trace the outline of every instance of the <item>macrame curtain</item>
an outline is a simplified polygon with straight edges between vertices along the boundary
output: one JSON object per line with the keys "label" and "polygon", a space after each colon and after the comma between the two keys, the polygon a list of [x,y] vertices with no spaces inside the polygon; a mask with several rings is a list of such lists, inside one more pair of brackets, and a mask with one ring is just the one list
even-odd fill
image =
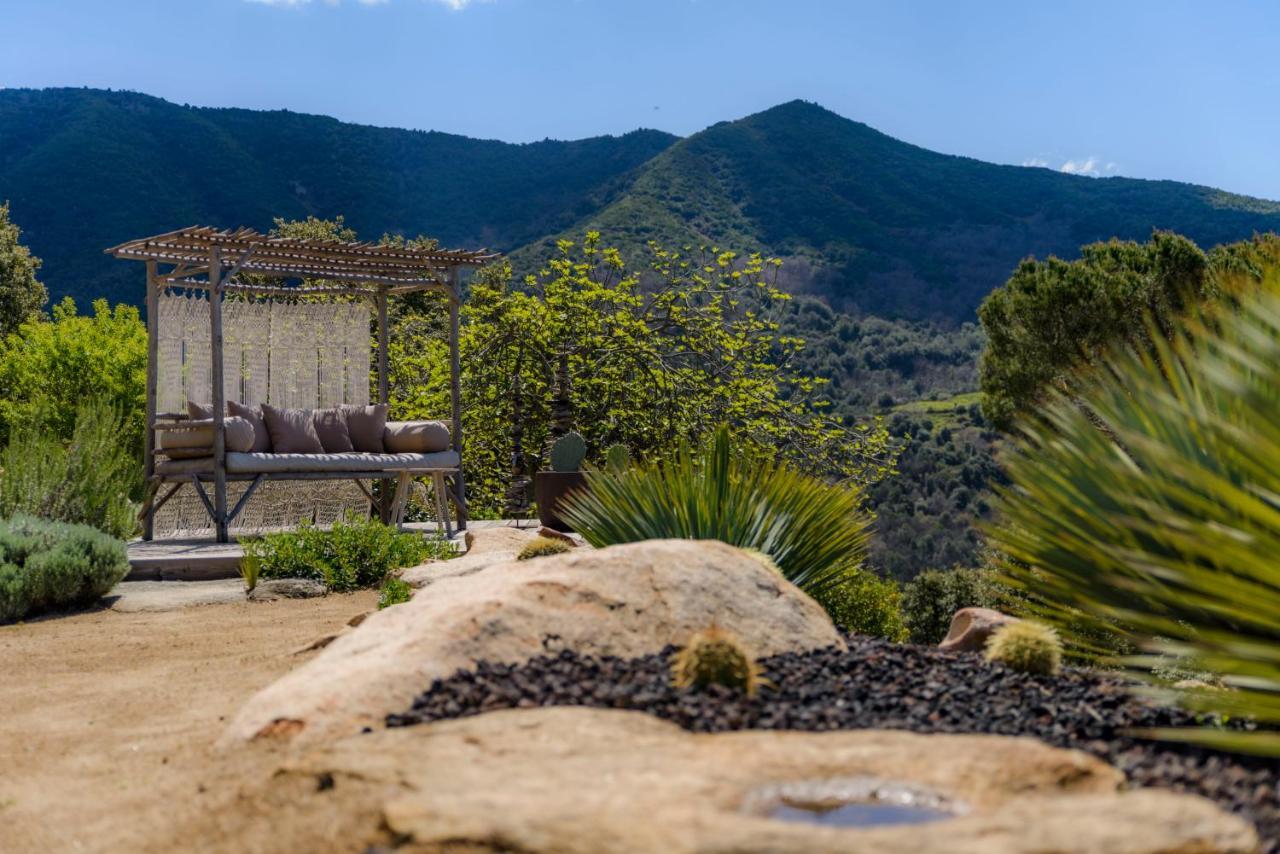
{"label": "macrame curtain", "polygon": [[[248,404],[268,403],[283,408],[320,408],[343,404],[368,404],[371,346],[369,309],[361,303],[296,303],[265,301],[223,301],[224,389],[226,399]],[[185,412],[187,399],[208,403],[212,398],[209,317],[207,296],[165,292],[158,299],[157,411],[162,412]]]}
{"label": "macrame curtain", "polygon": [[[268,403],[284,408],[321,408],[345,404],[368,404],[371,346],[369,309],[362,303],[310,303],[223,300],[224,388],[226,399],[248,404]],[[157,412],[185,413],[187,399],[208,403],[212,397],[211,373],[210,310],[207,295],[166,291],[158,298]],[[345,481],[278,481],[261,484],[237,519],[232,531],[248,533],[293,527],[303,520],[328,525],[350,511],[367,512],[369,502],[356,484]],[[194,491],[184,488],[157,512],[154,521],[154,536],[206,536],[214,527]],[[228,484],[228,502],[233,507],[248,484],[237,482]]]}

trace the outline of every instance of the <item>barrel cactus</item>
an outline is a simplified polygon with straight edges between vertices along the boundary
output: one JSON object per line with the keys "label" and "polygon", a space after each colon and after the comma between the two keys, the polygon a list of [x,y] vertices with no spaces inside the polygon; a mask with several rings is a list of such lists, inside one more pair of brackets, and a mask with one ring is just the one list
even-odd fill
{"label": "barrel cactus", "polygon": [[675,654],[672,661],[673,683],[679,689],[702,688],[715,683],[751,696],[763,682],[757,662],[738,637],[730,632],[713,626],[693,635],[687,644]]}
{"label": "barrel cactus", "polygon": [[549,537],[537,537],[525,545],[517,555],[517,560],[523,561],[539,557],[569,552],[573,547],[563,540]]}
{"label": "barrel cactus", "polygon": [[556,472],[578,472],[586,455],[586,444],[581,434],[575,431],[571,431],[560,437],[553,443],[550,454],[551,469]]}
{"label": "barrel cactus", "polygon": [[985,656],[988,661],[1002,663],[1018,671],[1040,675],[1056,675],[1060,666],[1062,651],[1062,644],[1056,632],[1047,625],[1021,620],[1001,626],[991,637],[986,645]]}

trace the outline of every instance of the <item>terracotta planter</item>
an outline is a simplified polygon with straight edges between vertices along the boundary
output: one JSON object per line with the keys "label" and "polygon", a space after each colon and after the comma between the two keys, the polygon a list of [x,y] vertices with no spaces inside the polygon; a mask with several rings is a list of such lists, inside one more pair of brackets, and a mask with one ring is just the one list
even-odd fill
{"label": "terracotta planter", "polygon": [[561,532],[571,532],[572,528],[558,516],[558,505],[560,500],[573,491],[584,491],[589,487],[585,473],[580,471],[568,472],[540,471],[535,474],[534,489],[540,523],[545,526]]}

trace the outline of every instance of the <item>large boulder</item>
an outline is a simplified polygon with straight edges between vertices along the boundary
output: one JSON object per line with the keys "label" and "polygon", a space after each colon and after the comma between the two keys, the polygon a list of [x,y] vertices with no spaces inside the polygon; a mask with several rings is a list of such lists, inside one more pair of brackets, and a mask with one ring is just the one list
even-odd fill
{"label": "large boulder", "polygon": [[960,609],[954,614],[946,637],[938,645],[939,650],[954,652],[982,652],[993,633],[1002,626],[1019,621],[1018,619],[989,608],[970,607]]}
{"label": "large boulder", "polygon": [[408,709],[414,697],[435,680],[482,661],[514,663],[568,648],[588,655],[639,656],[684,643],[691,634],[714,624],[737,634],[759,657],[844,643],[822,607],[753,556],[721,542],[664,540],[572,552],[531,561],[507,561],[462,575],[442,575],[408,602],[373,614],[354,630],[337,638],[312,660],[252,697],[229,725],[224,744],[268,736],[305,741],[354,733],[367,726],[380,727],[387,714]]}
{"label": "large boulder", "polygon": [[[900,854],[1000,854],[1004,852],[1058,852],[1066,854],[1255,852],[1258,840],[1250,825],[1204,799],[1165,790],[1121,791],[1121,773],[1084,753],[1054,748],[1033,739],[978,735],[929,735],[873,730],[814,733],[751,731],[699,736],[639,712],[574,708],[507,711],[344,739],[242,777],[243,788],[231,787],[230,802],[201,812],[153,848],[165,851],[197,839],[205,851],[508,851],[583,854],[594,852],[769,852],[788,854],[861,851]],[[934,822],[851,829],[771,818],[778,805],[802,803],[831,806],[876,790],[951,814]]]}

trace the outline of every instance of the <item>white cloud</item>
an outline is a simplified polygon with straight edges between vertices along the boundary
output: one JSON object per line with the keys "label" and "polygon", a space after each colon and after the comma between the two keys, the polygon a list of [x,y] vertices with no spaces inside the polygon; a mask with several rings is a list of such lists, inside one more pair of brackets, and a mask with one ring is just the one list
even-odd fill
{"label": "white cloud", "polygon": [[[1104,161],[1095,155],[1082,158],[1071,158],[1064,161],[1056,170],[1068,174],[1096,177],[1116,174],[1119,167],[1115,161]],[[1045,157],[1036,156],[1025,159],[1021,162],[1024,167],[1030,167],[1053,168]]]}
{"label": "white cloud", "polygon": [[1063,163],[1059,170],[1065,173],[1070,174],[1096,176],[1101,174],[1098,168],[1096,157],[1089,157],[1080,161],[1070,159]]}

